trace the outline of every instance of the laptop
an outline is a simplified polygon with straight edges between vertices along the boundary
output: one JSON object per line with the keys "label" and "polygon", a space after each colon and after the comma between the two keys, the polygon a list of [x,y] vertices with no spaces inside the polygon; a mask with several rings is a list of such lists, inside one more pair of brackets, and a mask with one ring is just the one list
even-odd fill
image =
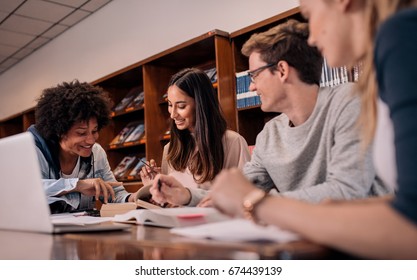
{"label": "laptop", "polygon": [[0,205],[0,229],[11,230],[50,233],[89,232],[105,231],[124,230],[130,228],[130,225],[113,223],[109,222],[103,223],[82,225],[78,224],[70,225],[54,225],[51,220],[49,206],[43,188],[40,168],[37,156],[34,139],[30,132],[24,132],[15,135],[0,139],[0,194],[1,198]]}

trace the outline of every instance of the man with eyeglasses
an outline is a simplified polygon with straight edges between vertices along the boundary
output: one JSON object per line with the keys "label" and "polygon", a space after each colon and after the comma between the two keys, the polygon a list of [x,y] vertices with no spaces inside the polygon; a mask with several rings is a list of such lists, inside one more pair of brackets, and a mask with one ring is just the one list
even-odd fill
{"label": "man with eyeglasses", "polygon": [[363,152],[360,139],[360,132],[356,124],[360,109],[360,103],[358,97],[352,93],[354,87],[352,83],[330,88],[319,88],[323,59],[318,49],[308,45],[308,24],[290,20],[265,32],[253,35],[243,46],[242,53],[249,58],[250,91],[257,91],[262,103],[260,108],[265,112],[280,112],[281,114],[265,124],[264,129],[258,134],[251,161],[246,164],[243,170],[245,176],[260,188],[268,192],[275,188],[281,195],[311,202],[319,202],[325,199],[354,199],[389,193],[388,189],[379,182],[372,163],[371,148]]}

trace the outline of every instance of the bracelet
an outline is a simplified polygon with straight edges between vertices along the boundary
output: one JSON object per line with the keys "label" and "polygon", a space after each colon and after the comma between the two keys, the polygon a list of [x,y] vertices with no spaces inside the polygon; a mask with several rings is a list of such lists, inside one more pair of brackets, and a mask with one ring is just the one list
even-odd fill
{"label": "bracelet", "polygon": [[192,194],[189,188],[185,187],[184,187],[188,192],[190,196],[190,197],[187,203],[183,204],[185,206],[189,205],[191,203],[192,199]]}
{"label": "bracelet", "polygon": [[255,189],[247,194],[244,198],[242,204],[245,218],[252,221],[256,223],[259,223],[258,219],[255,218],[255,208],[267,197],[268,193],[265,192],[260,189]]}

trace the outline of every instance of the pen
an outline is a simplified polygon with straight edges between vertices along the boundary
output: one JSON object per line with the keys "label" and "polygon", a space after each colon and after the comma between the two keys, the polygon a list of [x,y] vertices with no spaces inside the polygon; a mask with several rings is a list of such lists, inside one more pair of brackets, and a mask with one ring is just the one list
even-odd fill
{"label": "pen", "polygon": [[160,179],[159,178],[157,184],[158,182],[158,190],[160,193],[162,185],[162,184]]}
{"label": "pen", "polygon": [[[160,179],[159,178],[157,183],[158,187],[158,191],[161,192],[161,190],[162,184]],[[167,207],[168,203],[166,202],[167,203],[162,203],[159,205],[163,208]]]}

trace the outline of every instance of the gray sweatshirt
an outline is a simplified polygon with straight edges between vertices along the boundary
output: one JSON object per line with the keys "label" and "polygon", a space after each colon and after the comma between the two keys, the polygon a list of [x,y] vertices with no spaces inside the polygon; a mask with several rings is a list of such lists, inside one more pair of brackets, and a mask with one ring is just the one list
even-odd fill
{"label": "gray sweatshirt", "polygon": [[361,150],[360,133],[357,124],[357,120],[360,110],[360,100],[352,94],[353,84],[346,84],[332,88],[320,88],[316,104],[312,114],[305,123],[296,127],[290,127],[288,116],[282,114],[269,121],[257,137],[251,161],[246,164],[243,170],[246,176],[264,190],[271,190],[275,186],[279,193],[284,196],[311,202],[319,202],[324,199],[353,199],[362,198],[372,195],[381,195],[389,192],[376,175],[372,161],[371,147],[363,154]]}

